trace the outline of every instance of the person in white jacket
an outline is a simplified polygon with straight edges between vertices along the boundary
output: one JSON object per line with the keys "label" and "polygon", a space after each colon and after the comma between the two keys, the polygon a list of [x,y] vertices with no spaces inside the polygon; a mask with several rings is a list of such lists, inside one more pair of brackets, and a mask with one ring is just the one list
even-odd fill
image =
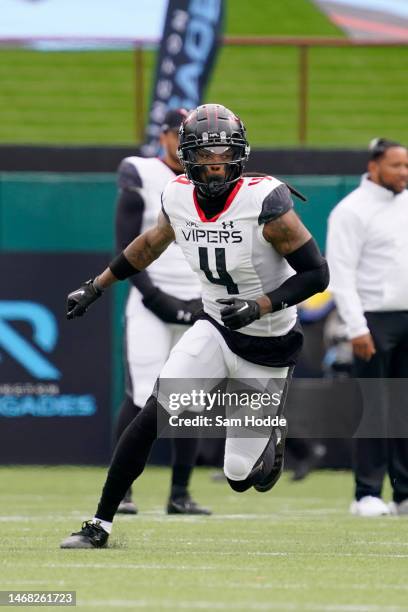
{"label": "person in white jacket", "polygon": [[[403,393],[393,403],[391,391],[395,391],[395,381],[386,383],[385,379],[408,379],[408,193],[406,189],[408,182],[408,153],[406,148],[398,143],[383,139],[377,139],[371,143],[367,174],[363,175],[360,185],[336,206],[329,217],[327,244],[327,255],[331,276],[330,286],[341,318],[345,324],[348,339],[352,342],[354,357],[354,376],[359,379],[375,379],[368,381],[359,381],[363,400],[363,418],[355,434],[353,464],[355,479],[355,498],[350,507],[351,514],[363,516],[377,516],[389,514],[408,514],[408,448],[407,423],[408,419],[407,394]],[[393,490],[393,501],[388,505],[382,500],[382,487],[387,468]],[[399,420],[398,431],[390,429],[390,418],[395,420],[396,412]]]}

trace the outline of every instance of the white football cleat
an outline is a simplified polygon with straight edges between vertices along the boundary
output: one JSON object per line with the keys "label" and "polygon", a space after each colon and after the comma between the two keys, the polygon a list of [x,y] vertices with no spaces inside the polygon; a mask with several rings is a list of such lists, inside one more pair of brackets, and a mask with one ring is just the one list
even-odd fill
{"label": "white football cleat", "polygon": [[355,500],[351,503],[350,508],[350,512],[352,515],[366,517],[377,517],[391,514],[390,513],[390,510],[386,503],[382,499],[378,497],[372,496],[365,496],[359,500]]}
{"label": "white football cleat", "polygon": [[401,502],[397,503],[393,501],[389,502],[388,506],[390,511],[391,515],[397,516],[401,516],[403,515],[408,516],[408,499],[406,499]]}

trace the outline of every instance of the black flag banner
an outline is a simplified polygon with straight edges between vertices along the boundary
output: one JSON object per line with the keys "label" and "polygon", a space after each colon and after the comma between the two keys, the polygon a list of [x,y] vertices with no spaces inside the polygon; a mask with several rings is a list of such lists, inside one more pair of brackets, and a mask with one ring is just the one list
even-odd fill
{"label": "black flag banner", "polygon": [[158,56],[151,106],[145,136],[145,142],[141,149],[144,156],[154,156],[158,153],[160,132],[165,114],[169,109],[182,107],[188,110],[196,107],[201,103],[204,89],[208,81],[220,42],[220,36],[222,31],[224,11],[224,0],[169,0],[162,38]]}

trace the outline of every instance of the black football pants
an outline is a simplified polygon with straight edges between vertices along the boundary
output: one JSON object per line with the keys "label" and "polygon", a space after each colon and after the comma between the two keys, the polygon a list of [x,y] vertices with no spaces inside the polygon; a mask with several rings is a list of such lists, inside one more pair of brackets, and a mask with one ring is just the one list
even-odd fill
{"label": "black football pants", "polygon": [[[360,379],[376,379],[365,382],[360,380],[364,411],[369,413],[367,420],[368,425],[364,434],[372,436],[356,438],[353,445],[353,464],[355,479],[355,496],[357,500],[369,495],[381,497],[384,475],[388,472],[393,490],[393,500],[398,503],[408,498],[408,440],[407,433],[408,411],[408,311],[401,312],[366,312],[365,316],[376,347],[376,353],[368,363],[355,357],[354,376]],[[405,379],[388,382],[383,379]],[[396,385],[392,383],[398,383],[399,392],[395,392]]]}

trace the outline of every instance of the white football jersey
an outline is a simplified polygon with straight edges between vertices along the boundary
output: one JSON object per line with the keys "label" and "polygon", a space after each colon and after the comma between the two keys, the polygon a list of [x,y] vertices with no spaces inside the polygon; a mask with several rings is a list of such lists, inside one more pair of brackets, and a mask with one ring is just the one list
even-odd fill
{"label": "white football jersey", "polygon": [[[248,177],[240,179],[230,194],[222,211],[210,220],[206,218],[198,203],[194,186],[185,176],[181,175],[169,183],[163,193],[163,209],[175,231],[176,239],[192,269],[198,274],[202,285],[202,296],[205,312],[221,324],[220,310],[222,306],[215,301],[220,298],[235,297],[254,299],[275,289],[295,273],[286,260],[263,238],[263,224],[287,211],[287,201],[293,206],[287,188],[283,183],[272,177]],[[240,333],[255,336],[280,336],[285,334],[294,326],[297,316],[296,307],[290,307],[267,315],[240,329]],[[285,202],[280,201],[280,192],[285,194]]]}
{"label": "white football jersey", "polygon": [[[198,277],[191,269],[185,258],[181,249],[177,243],[172,243],[160,257],[149,266],[148,272],[153,284],[162,290],[178,298],[187,300],[196,298],[200,296],[201,287]],[[161,208],[161,195],[168,182],[176,177],[175,173],[163,162],[158,158],[145,158],[132,156],[123,160],[135,168],[142,182],[142,186],[137,188],[143,198],[145,205],[141,230],[143,232],[155,225]]]}

